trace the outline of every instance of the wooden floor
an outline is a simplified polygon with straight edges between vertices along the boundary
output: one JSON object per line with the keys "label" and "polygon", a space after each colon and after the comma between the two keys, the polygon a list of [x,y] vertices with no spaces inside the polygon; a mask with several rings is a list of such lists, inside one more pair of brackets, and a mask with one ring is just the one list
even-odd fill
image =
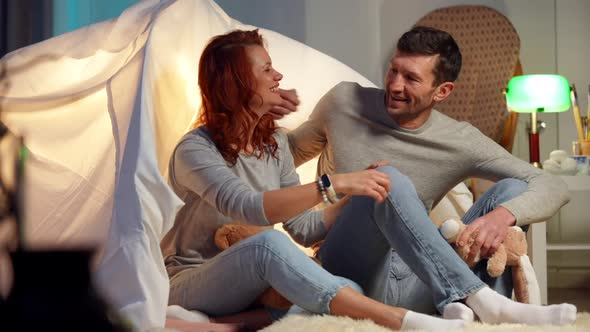
{"label": "wooden floor", "polygon": [[553,304],[567,302],[576,305],[579,312],[585,311],[586,312],[590,312],[590,288],[548,288],[548,300],[549,304]]}

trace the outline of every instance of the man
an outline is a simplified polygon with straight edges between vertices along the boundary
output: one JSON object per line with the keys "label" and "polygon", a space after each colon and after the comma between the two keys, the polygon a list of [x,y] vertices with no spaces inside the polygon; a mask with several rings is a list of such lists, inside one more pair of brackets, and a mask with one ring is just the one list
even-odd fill
{"label": "man", "polygon": [[[461,67],[461,56],[458,46],[450,35],[440,30],[417,26],[400,37],[385,80],[385,90],[362,87],[355,83],[341,82],[322,98],[307,122],[289,134],[290,145],[297,166],[321,153],[318,169],[319,173],[341,173],[355,171],[376,160],[388,160],[395,170],[390,173],[392,184],[389,202],[392,207],[380,217],[408,220],[428,220],[428,212],[454,186],[468,177],[479,177],[499,182],[474,204],[462,220],[469,225],[458,243],[462,246],[471,236],[475,241],[467,261],[473,261],[477,252],[483,257],[491,256],[504,240],[509,227],[515,225],[523,226],[548,219],[569,200],[567,188],[560,179],[546,174],[513,156],[469,124],[455,121],[433,109],[436,103],[448,97],[452,92]],[[319,255],[324,267],[332,273],[352,279],[361,285],[369,296],[389,304],[423,312],[432,312],[437,305],[428,294],[432,291],[432,281],[407,266],[417,262],[403,262],[398,253],[403,251],[379,224],[376,229],[367,230],[367,219],[376,218],[373,203],[355,197],[345,207],[329,233]],[[498,292],[509,297],[513,289],[509,274],[494,280],[488,277],[483,265],[475,267],[476,274]]]}

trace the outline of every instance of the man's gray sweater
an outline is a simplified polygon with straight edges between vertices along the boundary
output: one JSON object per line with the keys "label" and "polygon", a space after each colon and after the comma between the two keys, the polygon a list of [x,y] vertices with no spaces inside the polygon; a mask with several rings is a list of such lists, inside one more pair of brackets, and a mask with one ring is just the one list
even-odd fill
{"label": "man's gray sweater", "polygon": [[408,130],[400,127],[388,113],[385,106],[385,92],[380,89],[362,87],[355,83],[343,82],[336,86],[320,100],[309,120],[288,135],[291,150],[294,156],[295,164],[299,165],[320,153],[319,173],[340,173],[360,170],[377,161],[386,160],[412,181],[422,202],[428,212],[454,186],[469,177],[483,178],[495,181],[505,178],[523,179],[529,187],[523,194],[501,205],[508,209],[516,218],[518,226],[547,220],[562,206],[568,202],[569,196],[566,184],[557,177],[547,174],[512,155],[468,123],[454,120],[434,110],[426,123],[416,130]]}

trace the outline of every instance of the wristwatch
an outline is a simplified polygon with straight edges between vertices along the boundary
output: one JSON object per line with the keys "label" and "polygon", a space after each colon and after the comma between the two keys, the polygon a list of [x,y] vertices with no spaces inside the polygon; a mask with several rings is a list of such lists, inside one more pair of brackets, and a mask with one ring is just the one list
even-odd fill
{"label": "wristwatch", "polygon": [[325,191],[328,201],[333,204],[339,201],[339,199],[335,190],[328,175],[324,174],[319,177],[318,182],[320,183],[321,181],[320,187],[320,191],[322,186],[323,187]]}

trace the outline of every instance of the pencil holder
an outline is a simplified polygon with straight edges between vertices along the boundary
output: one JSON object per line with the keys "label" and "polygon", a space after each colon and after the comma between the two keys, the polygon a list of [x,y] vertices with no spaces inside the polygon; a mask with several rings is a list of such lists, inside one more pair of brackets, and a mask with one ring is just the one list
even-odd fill
{"label": "pencil holder", "polygon": [[588,140],[581,140],[580,142],[579,140],[580,146],[580,154],[586,156],[590,156],[590,141]]}

